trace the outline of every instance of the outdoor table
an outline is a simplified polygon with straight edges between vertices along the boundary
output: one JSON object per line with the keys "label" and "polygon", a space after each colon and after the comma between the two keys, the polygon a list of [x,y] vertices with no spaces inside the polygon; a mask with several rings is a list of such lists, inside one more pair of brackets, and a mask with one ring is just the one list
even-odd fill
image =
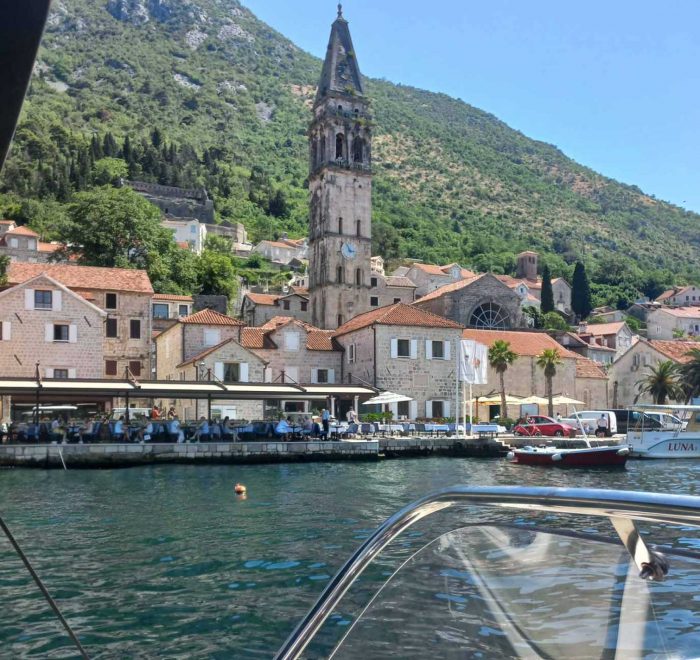
{"label": "outdoor table", "polygon": [[379,424],[379,431],[386,433],[388,432],[392,435],[395,433],[404,433],[404,426],[400,424]]}
{"label": "outdoor table", "polygon": [[426,432],[429,432],[433,434],[445,433],[446,435],[450,430],[449,424],[426,424],[425,426]]}
{"label": "outdoor table", "polygon": [[331,436],[335,436],[338,441],[340,438],[341,432],[344,432],[348,428],[346,424],[340,423],[330,423]]}

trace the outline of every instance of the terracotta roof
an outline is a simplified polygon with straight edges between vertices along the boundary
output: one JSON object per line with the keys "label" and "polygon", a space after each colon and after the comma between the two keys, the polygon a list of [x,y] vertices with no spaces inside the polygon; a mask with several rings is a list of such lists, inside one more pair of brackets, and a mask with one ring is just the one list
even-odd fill
{"label": "terracotta roof", "polygon": [[191,357],[185,361],[176,366],[180,368],[198,361],[217,351],[235,340],[230,338],[220,343],[215,346],[208,348],[204,350],[198,354]]}
{"label": "terracotta roof", "polygon": [[431,275],[446,276],[448,275],[443,271],[441,266],[430,264],[416,263],[411,266]]}
{"label": "terracotta roof", "polygon": [[273,294],[247,293],[246,296],[250,301],[257,305],[274,306],[280,298],[281,296]]}
{"label": "terracotta roof", "polygon": [[357,316],[343,325],[334,332],[334,336],[339,336],[375,325],[426,327],[432,327],[456,329],[462,328],[462,326],[450,320],[414,306],[401,303],[376,309]]}
{"label": "terracotta roof", "polygon": [[21,235],[31,237],[39,237],[39,234],[25,226],[18,226],[13,229],[6,232],[6,235]]}
{"label": "terracotta roof", "polygon": [[309,295],[309,289],[304,287],[296,287],[292,286],[291,288],[296,294],[301,296],[308,297]]}
{"label": "terracotta roof", "polygon": [[455,267],[460,267],[460,274],[462,278],[469,278],[475,276],[477,273],[461,267],[458,263],[453,263],[440,267],[444,274],[448,274],[448,271],[452,270]]}
{"label": "terracotta roof", "polygon": [[295,244],[290,244],[279,241],[261,241],[257,246],[268,245],[272,247],[286,249],[290,249],[294,250],[299,249],[300,246]]}
{"label": "terracotta roof", "polygon": [[165,294],[153,294],[153,300],[157,301],[161,301],[188,302],[193,302],[192,296],[177,295]]}
{"label": "terracotta roof", "polygon": [[15,221],[11,220],[0,220],[0,225],[12,225],[16,224]]}
{"label": "terracotta roof", "polygon": [[417,286],[414,282],[407,277],[401,276],[385,276],[385,281],[387,286],[394,287],[416,288]]}
{"label": "terracotta roof", "polygon": [[210,325],[231,326],[244,326],[245,324],[241,321],[225,315],[211,309],[206,309],[181,319],[180,322],[186,324]]}
{"label": "terracotta roof", "polygon": [[607,379],[607,374],[601,366],[592,360],[585,358],[580,358],[576,360],[576,377],[579,378]]}
{"label": "terracotta roof", "polygon": [[146,271],[142,270],[92,267],[58,264],[11,262],[7,272],[9,284],[19,284],[41,274],[45,273],[69,288],[74,289],[131,292],[153,294],[153,289]]}
{"label": "terracotta roof", "polygon": [[40,252],[51,253],[59,251],[65,247],[65,245],[61,243],[54,243],[56,242],[48,243],[40,241],[38,243],[38,251]]}
{"label": "terracotta roof", "polygon": [[585,332],[578,333],[584,337],[588,335],[597,336],[603,336],[616,334],[627,324],[623,321],[607,323],[599,323],[601,324],[594,323],[588,324]]}
{"label": "terracotta roof", "polygon": [[659,311],[676,317],[683,318],[700,318],[700,307],[694,306],[696,307],[662,307]]}
{"label": "terracotta roof", "polygon": [[498,340],[502,340],[508,342],[514,352],[521,356],[528,357],[537,357],[546,349],[557,349],[562,358],[581,359],[578,355],[562,346],[546,332],[527,332],[492,330],[464,329],[463,334],[464,339],[473,340],[490,347]]}
{"label": "terracotta roof", "polygon": [[648,344],[671,360],[680,363],[685,363],[691,360],[687,355],[690,350],[696,348],[700,348],[700,343],[692,341],[682,340],[647,340]]}
{"label": "terracotta roof", "polygon": [[190,249],[190,245],[188,242],[184,241],[179,241],[181,242],[177,242],[177,246],[181,248],[181,249],[188,250]]}
{"label": "terracotta roof", "polygon": [[508,287],[512,289],[522,284],[533,290],[539,290],[543,287],[540,279],[534,280],[523,278],[516,278],[509,275],[503,275],[495,274],[494,276]]}
{"label": "terracotta roof", "polygon": [[445,285],[415,301],[418,303],[427,301],[439,298],[448,293],[460,290],[470,285],[485,276],[483,275],[475,275],[468,279],[461,280]]}
{"label": "terracotta roof", "polygon": [[248,349],[273,349],[277,347],[268,336],[270,331],[259,327],[245,327],[242,329],[241,344],[242,346]]}
{"label": "terracotta roof", "polygon": [[694,288],[692,285],[682,287],[678,287],[668,290],[664,292],[654,300],[658,302],[662,302],[676,296],[685,294],[688,291]]}
{"label": "terracotta roof", "polygon": [[[334,331],[327,330],[323,330],[297,319],[290,317],[284,317],[278,316],[271,319],[260,328],[268,334],[292,323],[302,326],[307,333],[307,342],[306,346],[307,350],[316,351],[329,351],[342,350],[342,348],[333,341]],[[278,347],[272,342],[274,348]]]}

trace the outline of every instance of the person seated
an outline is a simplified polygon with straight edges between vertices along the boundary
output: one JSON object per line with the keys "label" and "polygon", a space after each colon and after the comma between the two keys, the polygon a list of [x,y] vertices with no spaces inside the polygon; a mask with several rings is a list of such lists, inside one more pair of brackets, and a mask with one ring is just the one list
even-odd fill
{"label": "person seated", "polygon": [[160,420],[161,416],[161,412],[159,407],[158,405],[154,405],[151,412],[151,419],[154,420]]}
{"label": "person seated", "polygon": [[125,421],[124,415],[119,418],[114,425],[113,435],[113,439],[119,442],[129,443],[131,440],[129,432],[129,428]]}
{"label": "person seated", "polygon": [[57,417],[52,420],[51,425],[51,441],[55,443],[66,444],[65,435],[65,430],[62,425],[61,420]]}
{"label": "person seated", "polygon": [[226,417],[222,425],[223,438],[227,441],[237,442],[239,440],[237,431],[233,421]]}
{"label": "person seated", "polygon": [[87,440],[88,442],[94,434],[95,430],[95,424],[94,419],[91,417],[85,420],[79,431],[79,443],[82,444]]}
{"label": "person seated", "polygon": [[146,421],[147,420],[142,420],[139,426],[136,439],[141,444],[152,439],[154,427],[151,423]]}
{"label": "person seated", "polygon": [[209,440],[209,432],[210,434],[209,424],[208,420],[203,416],[202,416],[199,421],[193,438],[193,442],[198,443],[203,441],[205,442]]}
{"label": "person seated", "polygon": [[284,441],[288,441],[290,437],[292,430],[287,420],[281,419],[278,423],[275,428],[275,434],[279,436]]}
{"label": "person seated", "polygon": [[168,436],[171,442],[183,443],[185,439],[184,431],[182,429],[179,419],[176,414],[167,424],[167,430]]}
{"label": "person seated", "polygon": [[170,420],[177,418],[177,414],[174,407],[172,406],[171,406],[167,414],[167,419]]}

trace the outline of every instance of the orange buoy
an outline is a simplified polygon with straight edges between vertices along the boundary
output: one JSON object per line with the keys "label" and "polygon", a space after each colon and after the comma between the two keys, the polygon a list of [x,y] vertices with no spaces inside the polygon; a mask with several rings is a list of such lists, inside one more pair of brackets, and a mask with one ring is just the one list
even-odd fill
{"label": "orange buoy", "polygon": [[243,494],[247,493],[247,487],[239,483],[237,483],[234,488],[234,492],[237,494]]}

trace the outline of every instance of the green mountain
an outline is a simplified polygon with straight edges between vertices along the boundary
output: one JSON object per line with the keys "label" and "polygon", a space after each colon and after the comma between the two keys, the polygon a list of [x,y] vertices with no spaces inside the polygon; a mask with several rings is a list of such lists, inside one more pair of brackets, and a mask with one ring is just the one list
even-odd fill
{"label": "green mountain", "polygon": [[[234,0],[55,0],[16,141],[1,182],[0,206],[48,234],[60,234],[58,219],[73,192],[106,180],[126,166],[128,176],[182,186],[206,186],[215,200],[218,218],[243,221],[254,240],[273,237],[285,230],[295,237],[306,234],[307,125],[322,62],[305,53]],[[700,217],[578,165],[553,146],[527,138],[489,114],[450,97],[373,79],[366,82],[376,122],[374,150],[376,172],[374,202],[375,251],[390,259],[414,258],[441,263],[456,261],[475,269],[512,273],[515,253],[528,248],[542,252],[554,275],[570,276],[574,260],[583,258],[596,285],[597,301],[625,302],[639,291],[654,295],[671,282],[700,279]],[[371,56],[357,44],[359,63]]]}

